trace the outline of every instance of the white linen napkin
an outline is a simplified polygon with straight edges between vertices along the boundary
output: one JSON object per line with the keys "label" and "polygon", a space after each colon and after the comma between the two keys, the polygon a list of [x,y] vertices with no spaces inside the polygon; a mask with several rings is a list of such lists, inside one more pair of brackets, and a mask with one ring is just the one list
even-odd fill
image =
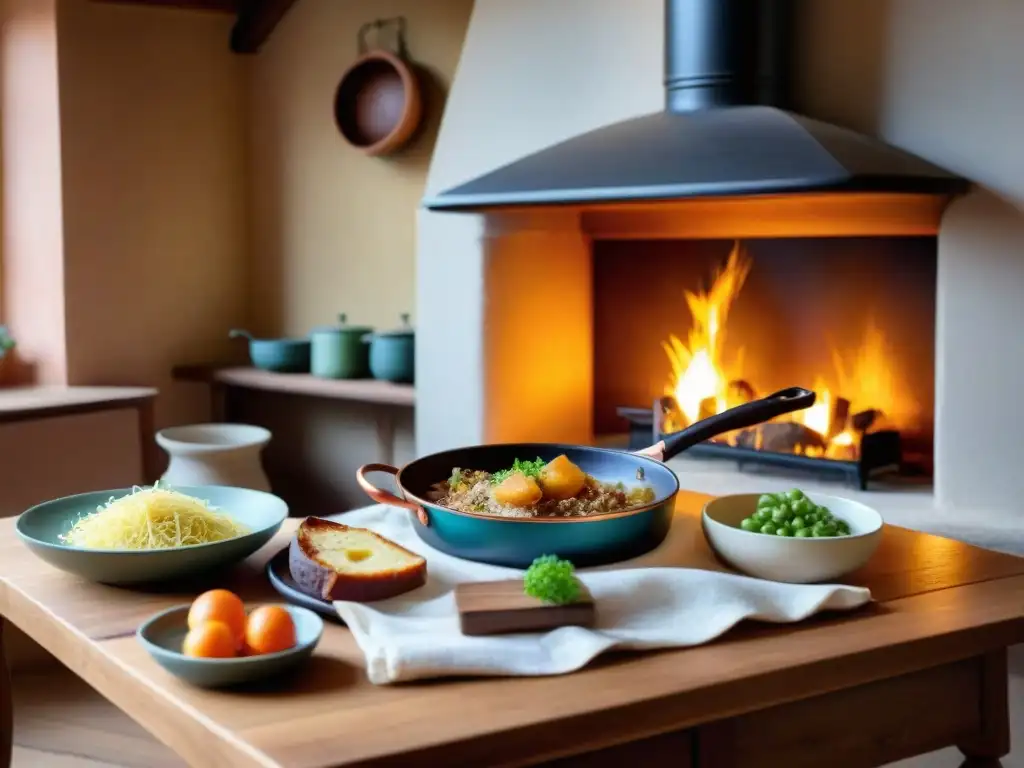
{"label": "white linen napkin", "polygon": [[596,602],[597,620],[594,628],[564,627],[546,632],[470,638],[461,634],[453,588],[460,583],[521,578],[523,571],[461,560],[432,549],[417,537],[409,511],[377,505],[332,517],[347,525],[369,528],[428,559],[428,581],[423,587],[392,599],[365,604],[342,601],[333,603],[340,617],[346,622],[364,655],[369,681],[382,684],[449,676],[533,676],[561,674],[577,670],[609,649],[638,650],[700,645],[714,639],[745,618],[780,623],[799,621],[823,610],[849,610],[871,601],[870,590],[843,585],[790,585],[727,573],[708,551],[697,519],[678,516],[667,539],[656,551],[624,563],[577,572]]}

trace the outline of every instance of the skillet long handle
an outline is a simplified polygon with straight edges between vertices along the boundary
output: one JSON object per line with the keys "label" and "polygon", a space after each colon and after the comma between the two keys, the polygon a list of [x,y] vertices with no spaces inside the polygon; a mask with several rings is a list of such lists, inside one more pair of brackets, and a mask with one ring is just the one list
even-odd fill
{"label": "skillet long handle", "polygon": [[746,403],[697,422],[682,430],[664,438],[663,461],[667,460],[686,449],[713,437],[738,429],[754,426],[781,415],[808,408],[813,405],[816,399],[815,392],[799,387],[791,387],[777,392],[764,398]]}

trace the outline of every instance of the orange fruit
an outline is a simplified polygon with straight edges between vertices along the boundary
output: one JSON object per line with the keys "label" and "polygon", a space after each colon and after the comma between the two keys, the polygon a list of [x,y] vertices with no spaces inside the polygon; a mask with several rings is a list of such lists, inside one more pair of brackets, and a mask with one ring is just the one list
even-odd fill
{"label": "orange fruit", "polygon": [[295,626],[290,614],[284,607],[273,605],[259,607],[252,611],[248,618],[245,634],[245,644],[252,655],[278,652],[292,648],[296,642]]}
{"label": "orange fruit", "polygon": [[236,641],[230,628],[223,622],[210,620],[190,629],[183,642],[183,652],[186,656],[202,658],[230,658],[235,656],[236,648]]}
{"label": "orange fruit", "polygon": [[238,596],[226,589],[214,589],[201,594],[193,601],[188,614],[187,622],[189,629],[194,629],[209,621],[221,622],[228,627],[234,639],[236,649],[240,648],[245,637],[246,615],[244,604]]}

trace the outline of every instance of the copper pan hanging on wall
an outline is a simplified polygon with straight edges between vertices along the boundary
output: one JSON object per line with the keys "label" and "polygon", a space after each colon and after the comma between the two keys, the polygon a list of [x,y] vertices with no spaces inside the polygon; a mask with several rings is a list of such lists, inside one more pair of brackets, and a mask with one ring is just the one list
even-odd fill
{"label": "copper pan hanging on wall", "polygon": [[[381,156],[395,153],[410,141],[422,119],[422,96],[420,84],[406,54],[404,17],[369,21],[359,29],[357,43],[359,56],[343,75],[336,90],[334,102],[335,122],[344,139],[352,146],[370,156]],[[386,27],[394,31],[393,51],[388,49],[381,43]],[[371,31],[376,33],[377,41],[374,47],[369,46],[367,39]]]}

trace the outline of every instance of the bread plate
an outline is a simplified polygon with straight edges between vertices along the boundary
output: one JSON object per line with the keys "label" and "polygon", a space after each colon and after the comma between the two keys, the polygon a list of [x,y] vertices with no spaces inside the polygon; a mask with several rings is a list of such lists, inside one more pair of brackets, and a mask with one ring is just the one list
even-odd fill
{"label": "bread plate", "polygon": [[287,601],[295,605],[309,609],[322,616],[340,624],[344,624],[330,602],[308,594],[299,589],[290,573],[289,562],[289,547],[286,546],[269,561],[266,567],[266,574],[273,589]]}

